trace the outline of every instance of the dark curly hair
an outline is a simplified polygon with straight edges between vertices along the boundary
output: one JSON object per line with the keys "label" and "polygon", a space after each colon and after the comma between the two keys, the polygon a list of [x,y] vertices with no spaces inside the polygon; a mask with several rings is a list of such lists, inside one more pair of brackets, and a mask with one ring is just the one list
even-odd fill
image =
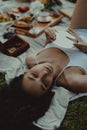
{"label": "dark curly hair", "polygon": [[35,127],[32,123],[32,121],[34,121],[38,119],[39,117],[43,116],[45,112],[46,112],[49,107],[51,100],[54,94],[54,93],[50,91],[52,90],[48,90],[48,92],[42,96],[40,97],[34,97],[30,95],[22,89],[22,83],[23,75],[19,75],[21,76],[17,77],[11,81],[9,85],[5,85],[3,89],[0,92],[0,130],[7,130],[5,129],[14,130],[40,130],[39,128]]}

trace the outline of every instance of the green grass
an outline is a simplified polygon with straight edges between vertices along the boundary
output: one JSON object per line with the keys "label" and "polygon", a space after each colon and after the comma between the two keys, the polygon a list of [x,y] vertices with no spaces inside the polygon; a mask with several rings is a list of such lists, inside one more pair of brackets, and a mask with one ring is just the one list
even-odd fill
{"label": "green grass", "polygon": [[61,125],[60,129],[57,130],[87,130],[87,97],[82,97],[80,98],[75,100],[70,103],[69,104],[67,112],[65,117]]}
{"label": "green grass", "polygon": [[2,88],[5,83],[5,74],[0,72],[0,90]]}
{"label": "green grass", "polygon": [[[57,130],[87,130],[87,97],[82,97],[80,98],[75,100],[69,103],[68,109],[64,119],[62,123],[60,128]],[[0,73],[0,88],[2,88],[5,82],[5,77],[3,73]]]}

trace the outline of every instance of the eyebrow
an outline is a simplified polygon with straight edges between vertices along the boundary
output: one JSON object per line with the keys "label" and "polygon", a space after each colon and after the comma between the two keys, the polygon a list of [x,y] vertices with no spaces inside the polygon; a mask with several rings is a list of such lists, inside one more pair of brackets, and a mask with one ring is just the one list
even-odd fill
{"label": "eyebrow", "polygon": [[[46,85],[41,85],[43,84],[40,85],[43,90],[44,90],[48,89],[44,86]],[[31,77],[28,76],[28,80],[29,78],[30,80],[35,81],[35,79]]]}
{"label": "eyebrow", "polygon": [[28,76],[28,79],[35,80],[34,78]]}

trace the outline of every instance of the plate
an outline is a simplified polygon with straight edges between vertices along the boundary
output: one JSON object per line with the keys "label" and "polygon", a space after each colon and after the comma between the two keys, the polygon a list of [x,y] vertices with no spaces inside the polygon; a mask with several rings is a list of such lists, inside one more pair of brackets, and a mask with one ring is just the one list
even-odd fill
{"label": "plate", "polygon": [[37,27],[35,27],[29,30],[31,31],[28,31],[32,34],[36,34],[40,32],[41,30],[41,28]]}
{"label": "plate", "polygon": [[43,18],[42,16],[40,16],[37,18],[38,22],[43,22],[44,23],[49,22],[53,19],[49,16]]}

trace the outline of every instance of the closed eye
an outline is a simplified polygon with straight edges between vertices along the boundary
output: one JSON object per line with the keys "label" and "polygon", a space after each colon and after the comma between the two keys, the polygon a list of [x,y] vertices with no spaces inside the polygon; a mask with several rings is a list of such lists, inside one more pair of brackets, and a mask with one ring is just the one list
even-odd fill
{"label": "closed eye", "polygon": [[[47,90],[47,88],[42,82],[41,87],[43,90]],[[33,76],[28,76],[28,79],[34,81],[35,81],[35,78],[31,77]]]}
{"label": "closed eye", "polygon": [[33,77],[29,76],[28,75],[28,79],[33,80],[35,80]]}

